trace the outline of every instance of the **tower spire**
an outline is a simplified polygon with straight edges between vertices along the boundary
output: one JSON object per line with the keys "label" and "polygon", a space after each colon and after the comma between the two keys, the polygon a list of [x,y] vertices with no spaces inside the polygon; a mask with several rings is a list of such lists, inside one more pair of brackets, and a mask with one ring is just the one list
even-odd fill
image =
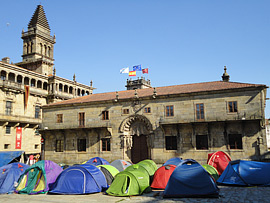
{"label": "tower spire", "polygon": [[227,69],[225,65],[224,67],[224,72],[222,76],[222,80],[225,82],[229,82],[229,78],[230,78],[229,74],[227,73]]}

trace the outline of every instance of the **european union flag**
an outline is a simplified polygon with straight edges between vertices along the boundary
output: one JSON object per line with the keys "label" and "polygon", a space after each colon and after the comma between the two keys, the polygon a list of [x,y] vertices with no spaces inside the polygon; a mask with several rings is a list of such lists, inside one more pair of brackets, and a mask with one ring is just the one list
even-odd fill
{"label": "european union flag", "polygon": [[141,65],[136,65],[138,66],[133,66],[133,71],[141,71],[142,69],[141,70]]}

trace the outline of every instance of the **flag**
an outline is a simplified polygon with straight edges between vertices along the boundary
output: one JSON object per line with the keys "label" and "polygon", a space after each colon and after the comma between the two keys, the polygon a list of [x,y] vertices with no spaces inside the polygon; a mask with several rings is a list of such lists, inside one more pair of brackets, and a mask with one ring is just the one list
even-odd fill
{"label": "flag", "polygon": [[144,68],[146,69],[142,69],[142,73],[144,74],[148,74],[148,68]]}
{"label": "flag", "polygon": [[129,71],[129,76],[136,76],[136,71]]}
{"label": "flag", "polygon": [[125,68],[123,68],[120,70],[120,74],[125,73],[129,73],[129,67]]}
{"label": "flag", "polygon": [[30,96],[30,87],[27,85],[25,85],[24,101],[24,107],[25,111],[27,109],[29,94]]}
{"label": "flag", "polygon": [[141,71],[142,69],[141,70],[141,65],[136,65],[138,66],[133,66],[133,71]]}

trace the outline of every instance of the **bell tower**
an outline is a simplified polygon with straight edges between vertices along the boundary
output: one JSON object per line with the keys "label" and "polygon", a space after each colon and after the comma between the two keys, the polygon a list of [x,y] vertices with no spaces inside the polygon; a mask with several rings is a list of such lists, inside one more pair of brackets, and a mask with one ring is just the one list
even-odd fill
{"label": "bell tower", "polygon": [[38,5],[28,25],[28,31],[22,31],[23,49],[22,62],[15,64],[26,69],[40,73],[46,75],[53,75],[53,68],[54,62],[53,55],[55,40],[55,36],[51,36],[50,28],[47,19],[42,5]]}

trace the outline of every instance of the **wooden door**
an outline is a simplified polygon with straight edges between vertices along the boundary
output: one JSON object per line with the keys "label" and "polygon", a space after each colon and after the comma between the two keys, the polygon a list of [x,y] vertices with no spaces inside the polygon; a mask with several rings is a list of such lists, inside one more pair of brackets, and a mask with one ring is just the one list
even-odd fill
{"label": "wooden door", "polygon": [[147,159],[149,158],[148,153],[147,141],[147,137],[144,135],[139,135],[141,136],[134,135],[132,139],[133,139],[133,145],[131,151],[132,161],[133,163],[137,163],[145,159]]}

